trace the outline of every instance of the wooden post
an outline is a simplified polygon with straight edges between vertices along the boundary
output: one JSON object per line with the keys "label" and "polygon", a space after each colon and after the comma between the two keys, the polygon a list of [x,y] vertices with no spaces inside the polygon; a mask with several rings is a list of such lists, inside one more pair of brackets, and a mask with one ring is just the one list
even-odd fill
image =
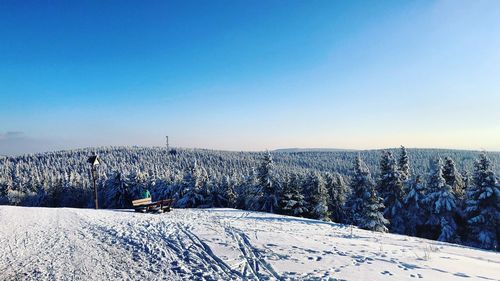
{"label": "wooden post", "polygon": [[98,209],[98,194],[96,182],[96,178],[97,174],[96,167],[95,165],[92,165],[92,175],[93,181],[95,205],[95,209]]}

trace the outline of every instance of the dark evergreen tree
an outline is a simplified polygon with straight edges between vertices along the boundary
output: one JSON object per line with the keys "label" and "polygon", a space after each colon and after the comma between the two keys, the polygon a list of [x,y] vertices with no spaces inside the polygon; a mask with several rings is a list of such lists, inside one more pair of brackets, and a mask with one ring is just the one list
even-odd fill
{"label": "dark evergreen tree", "polygon": [[446,184],[446,181],[443,176],[443,165],[441,160],[439,157],[433,164],[430,172],[429,179],[427,184],[428,190],[423,202],[425,203],[427,214],[427,232],[425,236],[432,239],[439,239],[440,241],[455,242],[458,240],[458,236],[457,225],[455,221],[456,213],[456,199],[452,191],[452,187]]}
{"label": "dark evergreen tree", "polygon": [[401,176],[401,180],[404,182],[408,181],[411,178],[410,163],[406,148],[403,146],[401,146],[400,157],[399,156],[398,166]]}
{"label": "dark evergreen tree", "polygon": [[425,213],[425,219],[426,217],[425,226],[422,232],[422,236],[429,239],[437,239],[439,232],[440,219],[437,215],[435,211],[435,204],[437,200],[436,195],[438,191],[442,189],[442,188],[446,183],[442,175],[442,163],[440,158],[434,160],[430,160],[430,168],[428,173],[427,186],[425,197],[422,201],[422,205]]}
{"label": "dark evergreen tree", "polygon": [[237,196],[238,200],[238,206],[243,209],[250,210],[260,210],[260,201],[262,197],[262,191],[257,182],[257,173],[252,169],[249,175],[245,177],[245,179],[241,185],[238,188]]}
{"label": "dark evergreen tree", "polygon": [[405,228],[406,235],[417,236],[419,232],[418,231],[425,222],[425,216],[424,207],[422,203],[425,196],[425,186],[421,179],[420,175],[417,175],[414,180],[409,182],[409,186],[408,191],[404,200],[405,214],[406,221]]}
{"label": "dark evergreen tree", "polygon": [[463,180],[464,192],[464,199],[466,199],[467,193],[467,191],[470,186],[472,182],[472,178],[469,172],[465,170],[465,171],[462,172],[461,176]]}
{"label": "dark evergreen tree", "polygon": [[435,204],[435,211],[440,220],[440,233],[438,239],[439,241],[450,242],[456,243],[459,242],[458,232],[458,228],[455,220],[457,207],[456,203],[456,199],[453,191],[450,185],[444,184],[441,189],[436,196],[437,200]]}
{"label": "dark evergreen tree", "polygon": [[0,205],[7,204],[8,204],[9,201],[7,195],[8,186],[7,184],[7,180],[0,178]]}
{"label": "dark evergreen tree", "polygon": [[326,184],[329,196],[328,197],[328,206],[329,212],[331,216],[332,221],[342,223],[346,222],[346,214],[345,205],[347,200],[348,194],[348,187],[343,178],[339,173],[335,173],[333,174],[328,174],[326,181]]}
{"label": "dark evergreen tree", "polygon": [[457,227],[457,232],[459,237],[465,235],[467,229],[466,216],[463,210],[464,210],[465,198],[464,199],[465,191],[465,182],[463,177],[461,173],[457,169],[455,163],[451,157],[446,157],[443,168],[443,177],[448,185],[452,188],[452,191],[456,199],[456,209],[454,212],[454,219],[456,223]]}
{"label": "dark evergreen tree", "polygon": [[469,239],[472,245],[487,249],[498,249],[500,233],[500,188],[495,175],[492,169],[491,163],[487,156],[483,153],[475,164],[475,168],[473,176],[473,181],[467,193],[466,210],[468,221],[469,235]]}
{"label": "dark evergreen tree", "polygon": [[128,193],[123,176],[120,172],[114,172],[107,180],[104,185],[104,206],[107,208],[127,208],[131,206],[132,199]]}
{"label": "dark evergreen tree", "polygon": [[378,183],[378,190],[380,190],[380,195],[383,199],[383,203],[385,207],[384,216],[390,223],[390,231],[396,233],[403,234],[405,225],[404,218],[403,199],[405,195],[403,188],[403,177],[391,152],[385,151],[382,156],[380,170],[380,175]]}
{"label": "dark evergreen tree", "polygon": [[234,185],[229,176],[224,176],[221,187],[221,198],[220,196],[221,205],[219,206],[233,208],[236,206],[237,196],[234,189]]}
{"label": "dark evergreen tree", "polygon": [[203,182],[200,192],[201,196],[199,201],[197,207],[204,208],[209,208],[220,207],[224,204],[225,198],[223,197],[223,193],[220,186],[214,184],[211,180],[207,178],[207,180]]}
{"label": "dark evergreen tree", "polygon": [[272,213],[276,212],[278,209],[278,188],[276,182],[273,181],[272,173],[273,169],[273,163],[271,154],[267,151],[263,159],[260,167],[258,171],[258,179],[259,189],[261,190],[262,198],[261,196],[260,210]]}
{"label": "dark evergreen tree", "polygon": [[[43,206],[50,207],[56,207],[60,206],[61,199],[63,195],[64,186],[64,182],[62,177],[58,177],[55,181],[55,182],[51,183],[50,186],[46,192],[45,200],[44,201]],[[17,191],[16,193],[13,194],[17,194]]]}
{"label": "dark evergreen tree", "polygon": [[347,203],[347,206],[351,214],[351,222],[356,225],[362,228],[375,231],[386,232],[388,222],[382,215],[383,204],[375,189],[375,184],[372,178],[369,170],[359,156],[355,159],[354,170],[351,182],[351,188],[352,192]]}
{"label": "dark evergreen tree", "polygon": [[372,186],[371,189],[366,192],[363,205],[364,205],[363,211],[361,214],[361,219],[359,227],[363,229],[381,232],[387,232],[388,230],[386,226],[389,222],[387,219],[385,219],[382,213],[384,206],[380,197],[378,197],[377,193],[374,186]]}
{"label": "dark evergreen tree", "polygon": [[446,157],[445,160],[443,168],[443,177],[448,185],[451,186],[455,196],[458,200],[462,200],[464,197],[464,182],[462,176],[458,171],[455,166],[455,162],[450,157]]}
{"label": "dark evergreen tree", "polygon": [[319,173],[313,172],[308,175],[305,183],[305,187],[308,191],[306,199],[308,208],[308,215],[310,218],[324,220],[329,220],[328,203],[328,192],[326,188],[324,179]]}
{"label": "dark evergreen tree", "polygon": [[299,216],[304,216],[307,212],[307,203],[304,198],[301,191],[301,183],[300,178],[297,174],[292,174],[286,181],[284,184],[283,190],[280,202],[280,208],[283,214],[288,215]]}
{"label": "dark evergreen tree", "polygon": [[177,196],[179,198],[176,203],[177,207],[190,208],[194,208],[199,206],[204,203],[204,199],[202,193],[202,189],[206,183],[206,179],[202,173],[202,171],[196,161],[195,161],[191,168],[187,170],[183,179],[179,192]]}

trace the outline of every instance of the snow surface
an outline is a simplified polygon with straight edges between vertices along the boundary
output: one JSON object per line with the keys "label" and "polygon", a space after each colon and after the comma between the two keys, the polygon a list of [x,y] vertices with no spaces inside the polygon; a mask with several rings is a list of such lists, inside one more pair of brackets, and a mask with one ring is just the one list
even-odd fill
{"label": "snow surface", "polygon": [[141,214],[125,210],[103,210],[56,208],[35,208],[0,206],[0,280],[232,280],[246,279],[257,280],[295,279],[304,280],[319,279],[366,280],[500,280],[500,254],[439,242],[405,236],[372,232],[337,224],[299,218],[230,209],[177,209],[165,214]]}

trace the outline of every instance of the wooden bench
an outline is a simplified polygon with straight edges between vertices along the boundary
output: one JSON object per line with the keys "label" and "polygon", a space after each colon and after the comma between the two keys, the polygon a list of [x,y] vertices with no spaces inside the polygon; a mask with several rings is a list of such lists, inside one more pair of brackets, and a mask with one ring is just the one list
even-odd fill
{"label": "wooden bench", "polygon": [[150,197],[148,198],[147,198],[135,200],[132,201],[132,205],[135,207],[142,205],[150,204],[152,202],[152,198]]}
{"label": "wooden bench", "polygon": [[148,213],[149,212],[154,213],[158,213],[169,212],[170,211],[174,201],[173,199],[166,199],[153,202],[151,198],[145,198],[143,199],[133,200],[132,203],[133,206],[135,211],[138,212]]}

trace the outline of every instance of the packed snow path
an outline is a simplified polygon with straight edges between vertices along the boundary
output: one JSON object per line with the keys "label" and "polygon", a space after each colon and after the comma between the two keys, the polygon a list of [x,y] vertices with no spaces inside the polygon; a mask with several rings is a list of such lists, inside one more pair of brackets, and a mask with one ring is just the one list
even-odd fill
{"label": "packed snow path", "polygon": [[110,210],[30,208],[0,206],[0,280],[241,280],[309,280],[313,279],[358,280],[500,280],[500,254],[411,237],[370,232],[336,224],[304,219],[229,209],[204,210],[200,209],[177,209],[161,215],[143,214],[120,210]]}

